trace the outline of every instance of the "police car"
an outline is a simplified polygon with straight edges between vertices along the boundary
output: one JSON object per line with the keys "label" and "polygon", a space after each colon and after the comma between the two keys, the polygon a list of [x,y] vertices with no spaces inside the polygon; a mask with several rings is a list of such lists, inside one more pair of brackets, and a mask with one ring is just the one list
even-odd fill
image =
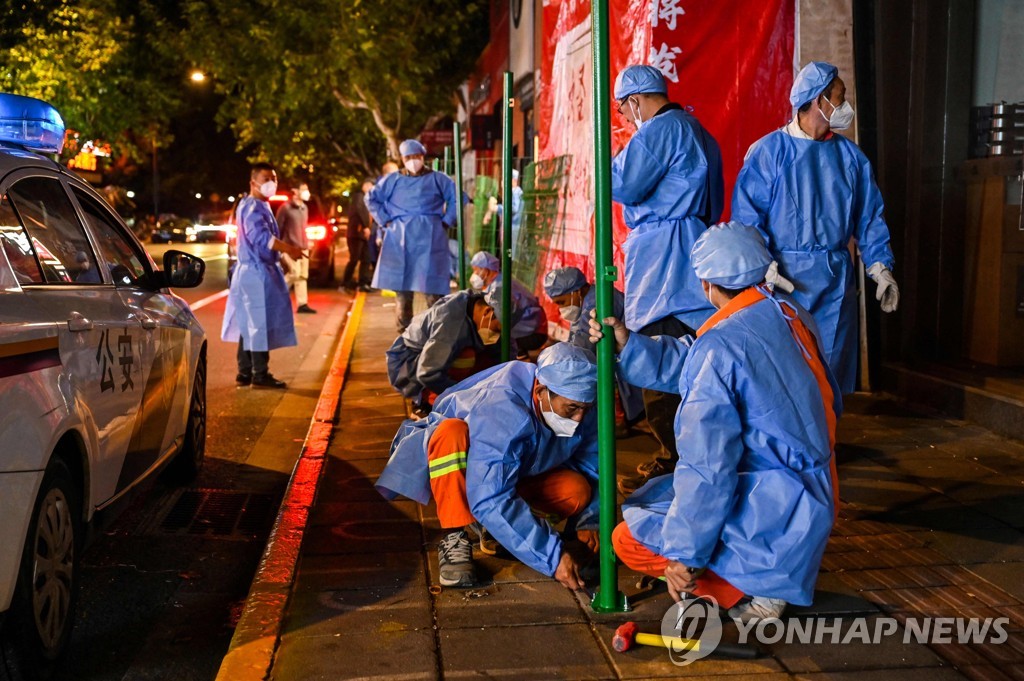
{"label": "police car", "polygon": [[198,472],[205,448],[206,336],[186,302],[169,289],[199,285],[206,267],[201,259],[178,251],[168,251],[159,270],[132,233],[90,186],[44,155],[61,152],[65,130],[59,113],[44,101],[0,93],[0,519],[0,679],[45,677],[53,673],[70,635],[76,596],[77,564],[86,531],[102,510],[110,508],[146,478],[167,465],[184,480]]}

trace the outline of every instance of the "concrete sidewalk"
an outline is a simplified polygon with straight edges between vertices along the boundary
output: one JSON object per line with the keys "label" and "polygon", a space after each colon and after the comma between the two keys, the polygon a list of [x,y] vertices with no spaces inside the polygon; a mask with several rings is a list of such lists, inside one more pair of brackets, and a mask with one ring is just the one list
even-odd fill
{"label": "concrete sidewalk", "polygon": [[[900,621],[924,617],[1009,617],[1009,638],[1004,644],[904,644],[901,630],[878,644],[781,643],[761,646],[766,655],[752,662],[710,658],[679,668],[662,649],[641,648],[622,654],[610,650],[611,633],[622,620],[637,620],[645,631],[655,632],[671,600],[664,592],[639,591],[636,574],[620,569],[620,587],[630,598],[635,610],[624,616],[596,616],[583,599],[515,561],[484,557],[478,561],[493,582],[475,590],[436,589],[436,543],[441,536],[433,510],[410,501],[385,502],[371,486],[386,462],[390,441],[404,415],[404,403],[386,382],[384,351],[394,338],[392,300],[373,295],[367,298],[316,505],[302,547],[299,567],[270,677],[279,681],[352,678],[407,679],[494,677],[511,679],[656,678],[680,676],[777,679],[1007,679],[1024,677],[1024,446],[967,424],[912,415],[885,399],[859,396],[849,401],[840,426],[839,461],[843,509],[825,557],[814,607],[788,611],[786,618],[841,617],[843,634],[863,615],[871,626],[882,616]],[[653,439],[640,434],[619,442],[619,472],[628,473],[653,450]],[[725,638],[738,636],[734,625],[727,624]]]}

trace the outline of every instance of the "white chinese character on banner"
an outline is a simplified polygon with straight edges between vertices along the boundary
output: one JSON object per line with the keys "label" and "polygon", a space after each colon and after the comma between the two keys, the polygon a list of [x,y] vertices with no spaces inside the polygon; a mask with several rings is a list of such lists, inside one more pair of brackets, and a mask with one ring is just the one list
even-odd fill
{"label": "white chinese character on banner", "polygon": [[677,26],[677,18],[685,14],[685,10],[679,6],[680,0],[652,0],[650,16],[650,22],[652,27],[657,27],[660,20],[665,22],[666,27],[670,30],[674,31]]}
{"label": "white chinese character on banner", "polygon": [[659,69],[666,79],[678,84],[678,74],[675,59],[683,50],[678,47],[670,47],[663,42],[660,49],[651,48],[649,61],[651,65]]}

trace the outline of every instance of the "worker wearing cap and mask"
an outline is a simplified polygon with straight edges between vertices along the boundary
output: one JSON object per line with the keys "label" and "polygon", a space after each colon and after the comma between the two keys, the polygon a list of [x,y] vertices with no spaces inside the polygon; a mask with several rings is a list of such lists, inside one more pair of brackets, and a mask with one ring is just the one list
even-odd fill
{"label": "worker wearing cap and mask", "polygon": [[[596,308],[596,289],[586,279],[582,271],[575,267],[563,267],[551,270],[546,274],[543,283],[546,294],[559,309],[560,316],[570,324],[568,342],[593,352],[597,351],[590,339],[589,322]],[[642,394],[640,390],[617,377],[616,386],[622,409],[616,413],[617,431],[624,433],[628,431],[628,426],[623,425],[620,429],[620,415],[626,424],[642,416],[644,407]],[[612,307],[614,316],[622,320],[624,312],[624,298],[621,292],[613,288]]]}
{"label": "worker wearing cap and mask", "polygon": [[[524,355],[541,349],[548,339],[546,314],[537,297],[512,277],[512,303],[510,339],[515,342],[519,353]],[[501,318],[501,278],[499,272],[500,267],[497,257],[486,251],[479,251],[469,260],[472,271],[470,281],[471,289],[484,292],[487,301],[494,309],[496,314]]]}
{"label": "worker wearing cap and mask", "polygon": [[447,228],[456,223],[457,209],[455,183],[444,174],[430,170],[424,164],[426,149],[418,140],[410,139],[401,143],[400,148],[404,169],[384,176],[367,194],[366,202],[373,219],[384,228],[383,240],[372,284],[372,288],[393,290],[396,294],[396,325],[400,334],[412,320],[413,294],[418,291],[426,295],[428,306],[433,305],[440,297],[449,293],[449,257]]}
{"label": "worker wearing cap and mask", "polygon": [[882,198],[874,179],[870,162],[854,142],[832,131],[848,129],[855,112],[845,97],[846,87],[835,66],[824,62],[811,62],[799,72],[791,89],[790,101],[796,111],[790,124],[763,137],[750,147],[736,182],[732,205],[732,218],[760,229],[779,264],[779,274],[792,283],[794,298],[815,317],[826,356],[844,395],[855,391],[858,348],[857,282],[848,245],[854,239],[870,276],[877,284],[876,296],[884,312],[896,311],[900,295],[892,271],[894,261]]}
{"label": "worker wearing cap and mask", "polygon": [[[618,319],[604,320],[613,326],[620,372],[633,384],[680,392],[682,399],[674,423],[680,458],[673,474],[653,479],[633,494],[623,506],[623,522],[612,533],[616,553],[629,567],[653,576],[664,576],[675,598],[684,592],[712,596],[737,620],[779,617],[788,603],[810,606],[819,567],[833,522],[837,502],[833,456],[836,422],[841,411],[841,395],[814,334],[813,318],[787,295],[772,292],[764,283],[772,258],[755,228],[729,223],[709,228],[696,243],[690,258],[709,300],[718,310],[691,338],[648,337],[629,332]],[[592,340],[602,337],[601,325],[591,322]]]}
{"label": "worker wearing cap and mask", "polygon": [[[717,221],[725,202],[720,147],[694,116],[668,99],[666,81],[659,70],[649,65],[632,65],[621,71],[613,89],[619,112],[637,127],[627,146],[612,160],[612,199],[623,205],[623,213],[629,232],[623,245],[625,286],[625,326],[648,336],[663,334],[681,336],[699,327],[713,313],[687,260],[693,244],[707,226]],[[655,459],[638,466],[639,477],[619,480],[619,489],[626,495],[651,477],[671,471],[677,457],[671,421],[678,403],[678,396],[645,389],[644,398],[650,428],[662,447]]]}
{"label": "worker wearing cap and mask", "polygon": [[413,317],[411,323],[387,351],[388,377],[393,387],[412,402],[412,413],[420,417],[427,415],[435,397],[456,383],[500,361],[497,343],[500,337],[500,322],[480,294],[461,291],[446,296],[425,311]]}
{"label": "worker wearing cap and mask", "polygon": [[402,495],[424,504],[435,501],[439,523],[446,533],[439,546],[439,576],[442,586],[474,586],[477,582],[468,525],[481,538],[484,531],[524,564],[572,589],[583,588],[578,562],[545,517],[551,514],[567,519],[581,541],[596,549],[597,507],[597,455],[596,418],[591,408],[596,398],[597,380],[594,354],[564,342],[544,349],[536,364],[512,361],[477,374],[449,389],[434,403],[434,410],[425,420],[404,422],[395,439],[391,457],[375,486],[387,499]]}

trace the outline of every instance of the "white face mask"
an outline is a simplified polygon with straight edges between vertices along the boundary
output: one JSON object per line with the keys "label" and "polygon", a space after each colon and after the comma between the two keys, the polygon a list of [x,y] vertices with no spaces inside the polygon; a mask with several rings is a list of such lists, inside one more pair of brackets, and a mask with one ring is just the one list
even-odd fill
{"label": "white face mask", "polygon": [[259,193],[265,198],[270,198],[277,192],[277,183],[270,179],[269,181],[262,183],[258,188]]}
{"label": "white face mask", "polygon": [[832,115],[826,119],[822,110],[818,109],[824,119],[828,122],[831,129],[838,130],[845,130],[849,128],[855,116],[855,112],[849,101],[844,101],[839,107],[835,107],[829,100],[826,100],[832,108]]}
{"label": "white face mask", "polygon": [[634,100],[627,100],[630,107],[630,111],[634,113],[633,121],[637,129],[641,127],[644,122],[641,115],[638,102],[636,106],[634,111]]}
{"label": "white face mask", "polygon": [[474,272],[471,276],[469,281],[471,288],[478,291],[484,288],[485,283],[482,277],[478,274]]}
{"label": "white face mask", "polygon": [[412,174],[418,174],[423,167],[424,163],[422,159],[409,159],[404,161],[404,165],[407,170]]}
{"label": "white face mask", "polygon": [[542,410],[541,414],[544,421],[557,437],[570,437],[574,435],[579,423],[570,418],[561,416],[554,412],[550,400],[550,392],[547,392],[549,410]]}
{"label": "white face mask", "polygon": [[309,201],[311,197],[311,193],[307,190],[302,190],[300,193],[300,199],[303,201]]}
{"label": "white face mask", "polygon": [[581,305],[570,305],[568,306],[560,307],[559,312],[562,318],[571,323],[575,322],[580,318],[582,311]]}

